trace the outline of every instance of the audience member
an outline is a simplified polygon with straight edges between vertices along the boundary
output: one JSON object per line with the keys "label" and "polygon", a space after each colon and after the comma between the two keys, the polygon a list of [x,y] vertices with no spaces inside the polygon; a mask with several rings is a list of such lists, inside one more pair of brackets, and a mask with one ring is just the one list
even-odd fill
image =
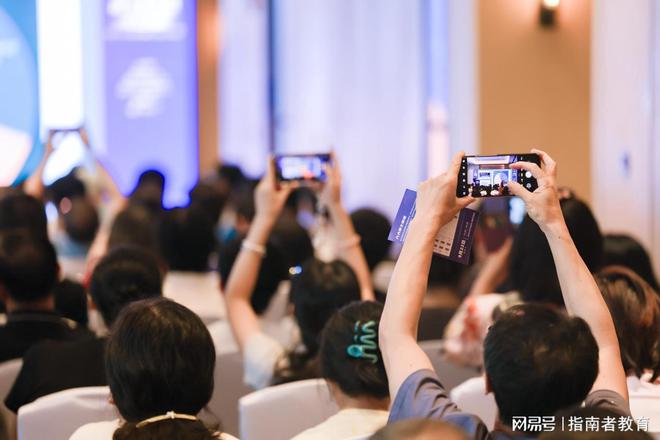
{"label": "audience member", "polygon": [[377,431],[369,440],[435,440],[439,439],[446,440],[469,440],[463,431],[448,423],[435,420],[423,419],[416,419],[412,420],[404,420],[394,423],[389,424]]}
{"label": "audience member", "polygon": [[0,299],[4,302],[7,312],[7,323],[0,327],[0,362],[22,357],[26,350],[36,343],[46,339],[61,340],[68,340],[92,337],[90,332],[73,321],[65,318],[55,311],[55,301],[53,290],[57,282],[59,270],[55,250],[47,239],[33,235],[26,229],[0,231]]}
{"label": "audience member", "polygon": [[164,210],[163,201],[166,179],[162,172],[153,169],[149,169],[141,173],[139,177],[136,185],[129,198],[129,203],[141,205],[148,209],[153,213],[157,215]]}
{"label": "audience member", "polygon": [[87,327],[89,322],[87,294],[84,287],[79,283],[72,281],[68,279],[64,279],[56,284],[54,289],[55,309],[58,312],[64,317],[74,321],[83,327]]}
{"label": "audience member", "polygon": [[295,436],[293,440],[340,440],[366,436],[376,431],[386,424],[388,416],[389,398],[387,379],[383,362],[378,346],[378,325],[383,308],[380,303],[372,302],[351,303],[335,312],[325,325],[321,335],[319,354],[320,374],[327,382],[333,398],[341,410],[320,424]]}
{"label": "audience member", "polygon": [[598,285],[613,318],[621,352],[621,361],[626,372],[631,411],[635,417],[645,417],[650,420],[649,431],[660,433],[660,296],[639,276],[631,270],[622,266],[608,266],[600,272],[596,278]]}
{"label": "audience member", "polygon": [[197,418],[197,414],[207,405],[213,393],[216,353],[208,331],[198,316],[183,306],[166,299],[160,298],[136,302],[125,307],[117,318],[107,343],[105,365],[112,398],[123,420],[87,424],[79,429],[72,435],[71,440],[176,439],[202,440],[223,439],[227,440],[233,437],[208,428]]}
{"label": "audience member", "polygon": [[392,246],[388,238],[391,227],[390,221],[381,213],[373,209],[365,208],[354,211],[351,215],[351,219],[358,235],[361,237],[361,246],[371,272],[376,296],[380,300],[384,300],[384,294],[387,289],[393,268],[394,264],[389,258],[390,251]]}
{"label": "audience member", "polygon": [[[472,366],[480,366],[483,360],[482,343],[494,316],[512,305],[531,302],[552,304],[563,309],[564,304],[551,249],[540,227],[527,215],[519,227],[514,237],[508,262],[509,285],[513,291],[503,294],[493,293],[498,286],[482,278],[499,279],[498,270],[484,267],[474,283],[480,286],[481,291],[477,291],[473,288],[449,323],[445,335],[447,342],[445,346],[449,359],[455,362]],[[599,227],[588,206],[583,202],[575,198],[560,199],[559,205],[569,233],[582,259],[592,273],[598,271],[602,264],[603,242]],[[503,263],[507,260],[500,257],[501,252],[496,252],[493,259]]]}
{"label": "audience member", "polygon": [[48,238],[48,223],[44,206],[42,202],[31,196],[24,194],[10,194],[0,199],[0,230],[23,228],[28,230],[33,235],[46,239]]}
{"label": "audience member", "polygon": [[211,253],[215,250],[214,226],[205,212],[196,207],[172,209],[163,214],[158,230],[158,237],[160,252],[168,266],[168,272],[165,278],[163,289],[164,296],[184,305],[200,316],[207,323],[226,318],[225,304],[220,289],[220,282],[217,272],[209,269]]}
{"label": "audience member", "polygon": [[[6,400],[7,407],[15,412],[22,406],[42,396],[66,389],[87,386],[101,386],[107,384],[103,359],[107,337],[68,342],[48,341],[36,345],[26,352],[21,370]],[[104,257],[96,267],[90,281],[89,290],[94,306],[99,310],[107,326],[111,326],[121,309],[133,301],[161,296],[162,278],[156,258],[148,252],[136,247],[122,247],[114,250]]]}
{"label": "audience member", "polygon": [[604,265],[618,265],[628,267],[641,277],[658,293],[660,293],[660,286],[655,275],[651,259],[645,248],[636,240],[629,235],[617,234],[607,234],[604,238]]}
{"label": "audience member", "polygon": [[532,150],[541,156],[542,168],[529,162],[518,162],[511,167],[531,172],[539,182],[539,188],[531,193],[515,182],[509,182],[511,192],[524,200],[530,218],[539,225],[549,244],[569,317],[549,306],[530,304],[515,306],[502,313],[492,326],[484,342],[484,364],[488,390],[493,392],[499,409],[499,419],[495,430],[491,435],[477,417],[461,412],[449,398],[429,359],[416,342],[416,330],[427,282],[426,277],[430,266],[434,238],[441,227],[453,218],[456,213],[473,201],[470,197],[456,198],[455,191],[462,154],[456,155],[448,172],[421,184],[418,191],[415,215],[394,272],[380,325],[380,344],[387,372],[392,403],[390,422],[413,418],[434,418],[457,424],[473,439],[533,438],[534,432],[512,432],[513,416],[551,416],[559,410],[586,401],[586,405],[607,408],[621,415],[630,415],[625,375],[612,319],[590,271],[575,247],[563,217],[555,184],[556,164],[545,152]]}
{"label": "audience member", "polygon": [[292,281],[290,297],[294,308],[294,315],[301,332],[302,347],[285,347],[264,333],[258,318],[250,303],[250,296],[253,292],[266,248],[267,241],[291,189],[285,185],[277,186],[272,162],[265,176],[259,184],[255,193],[256,215],[226,284],[227,295],[226,300],[232,330],[244,357],[246,383],[255,388],[262,388],[270,384],[318,376],[318,372],[312,361],[318,351],[318,337],[324,325],[335,310],[352,301],[373,299],[368,267],[349,217],[340,202],[340,177],[337,167],[329,169],[329,178],[321,198],[328,208],[342,261],[324,262],[312,260],[304,264]]}

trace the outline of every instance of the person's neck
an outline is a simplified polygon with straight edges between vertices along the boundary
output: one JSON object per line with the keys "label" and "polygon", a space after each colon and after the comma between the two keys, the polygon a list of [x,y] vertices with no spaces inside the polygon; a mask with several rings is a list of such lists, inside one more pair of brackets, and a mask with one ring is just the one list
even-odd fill
{"label": "person's neck", "polygon": [[8,297],[5,304],[6,306],[6,310],[8,314],[19,312],[32,312],[55,311],[55,305],[54,296],[50,295],[48,297],[33,301],[16,301]]}
{"label": "person's neck", "polygon": [[389,408],[389,398],[382,398],[382,399],[370,397],[351,397],[339,392],[334,392],[334,397],[337,404],[341,410],[348,409],[359,409],[382,410],[387,411]]}

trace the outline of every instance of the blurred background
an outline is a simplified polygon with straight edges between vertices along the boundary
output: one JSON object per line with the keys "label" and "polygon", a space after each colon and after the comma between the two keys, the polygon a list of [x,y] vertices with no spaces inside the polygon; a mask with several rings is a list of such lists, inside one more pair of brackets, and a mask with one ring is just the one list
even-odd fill
{"label": "blurred background", "polygon": [[[37,166],[48,129],[86,126],[94,149],[126,193],[144,168],[160,168],[167,176],[166,203],[171,206],[185,203],[193,183],[222,163],[238,164],[252,177],[262,173],[268,153],[336,151],[342,162],[348,208],[369,205],[393,216],[404,189],[445,168],[452,152],[463,150],[469,153],[522,153],[535,146],[548,152],[559,162],[559,181],[591,204],[604,232],[627,232],[641,241],[660,263],[660,85],[660,5],[650,0],[149,0],[0,0],[0,186],[19,181]],[[88,160],[79,137],[72,135],[62,139],[45,172],[46,180],[53,181]]]}

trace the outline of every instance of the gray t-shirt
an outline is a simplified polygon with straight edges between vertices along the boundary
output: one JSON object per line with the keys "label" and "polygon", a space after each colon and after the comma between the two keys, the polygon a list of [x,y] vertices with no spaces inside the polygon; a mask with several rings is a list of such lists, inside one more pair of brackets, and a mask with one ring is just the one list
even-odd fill
{"label": "gray t-shirt", "polygon": [[[489,432],[483,422],[475,415],[462,412],[451,399],[434,371],[426,369],[422,369],[411,374],[401,386],[392,405],[388,424],[401,420],[419,418],[429,418],[441,420],[456,425],[464,431],[470,439],[479,440],[506,440],[511,439],[522,440],[535,438],[522,436],[518,432],[514,437],[509,433],[498,431]],[[594,406],[606,409],[623,416],[630,416],[630,410],[628,404],[623,397],[614,391],[606,390],[597,390],[588,395],[585,401],[585,406]]]}

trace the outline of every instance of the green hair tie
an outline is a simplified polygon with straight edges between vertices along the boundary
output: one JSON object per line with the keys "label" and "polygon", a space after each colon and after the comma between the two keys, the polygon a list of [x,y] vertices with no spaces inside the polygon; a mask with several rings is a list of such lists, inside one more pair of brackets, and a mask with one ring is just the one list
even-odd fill
{"label": "green hair tie", "polygon": [[[374,364],[378,362],[378,346],[375,340],[377,335],[375,328],[376,322],[372,320],[367,322],[360,326],[360,321],[357,321],[354,326],[353,344],[349,345],[346,350],[349,356],[354,358],[361,359],[359,358],[367,359]],[[370,353],[366,350],[372,350],[376,353]]]}

